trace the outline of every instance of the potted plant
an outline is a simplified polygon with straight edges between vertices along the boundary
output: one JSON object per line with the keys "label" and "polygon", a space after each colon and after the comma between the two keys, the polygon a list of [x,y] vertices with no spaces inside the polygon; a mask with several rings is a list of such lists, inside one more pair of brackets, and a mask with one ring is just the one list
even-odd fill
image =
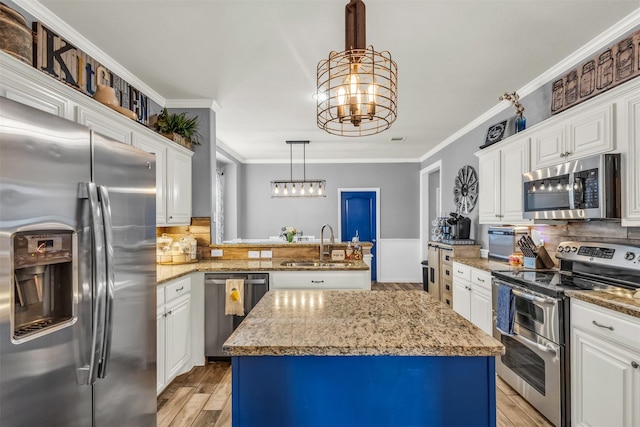
{"label": "potted plant", "polygon": [[198,131],[198,117],[188,118],[185,113],[169,113],[165,107],[161,114],[158,116],[154,126],[157,132],[179,144],[191,149],[193,145],[200,145],[200,140],[201,136]]}

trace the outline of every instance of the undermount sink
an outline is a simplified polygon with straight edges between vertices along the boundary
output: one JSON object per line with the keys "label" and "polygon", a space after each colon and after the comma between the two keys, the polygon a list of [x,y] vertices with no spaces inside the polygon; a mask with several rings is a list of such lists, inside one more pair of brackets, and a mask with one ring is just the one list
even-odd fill
{"label": "undermount sink", "polygon": [[332,262],[310,261],[284,261],[279,265],[289,267],[322,267],[341,268],[351,267],[354,264],[350,262]]}

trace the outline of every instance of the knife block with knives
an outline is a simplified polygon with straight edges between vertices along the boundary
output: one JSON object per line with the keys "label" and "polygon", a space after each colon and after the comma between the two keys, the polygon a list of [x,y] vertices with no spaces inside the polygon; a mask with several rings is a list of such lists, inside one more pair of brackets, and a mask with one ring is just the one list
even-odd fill
{"label": "knife block with knives", "polygon": [[555,264],[542,244],[539,246],[535,244],[529,235],[524,235],[519,239],[517,243],[521,250],[524,256],[524,268],[536,268],[538,269],[543,268],[550,269],[555,267]]}

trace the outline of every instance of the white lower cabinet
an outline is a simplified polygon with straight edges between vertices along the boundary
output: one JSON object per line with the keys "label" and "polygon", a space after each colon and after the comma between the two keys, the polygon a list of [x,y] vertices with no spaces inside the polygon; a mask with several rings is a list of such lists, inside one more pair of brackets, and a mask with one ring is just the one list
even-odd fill
{"label": "white lower cabinet", "polygon": [[334,271],[279,271],[270,273],[270,290],[283,289],[289,289],[324,290],[335,289],[371,289],[370,274],[370,270]]}
{"label": "white lower cabinet", "polygon": [[640,319],[636,318],[581,301],[571,299],[571,395],[572,425],[590,427],[640,427]]}
{"label": "white lower cabinet", "polygon": [[492,334],[492,310],[491,287],[491,274],[485,271],[473,268],[454,261],[453,266],[453,310],[458,313],[490,335]]}
{"label": "white lower cabinet", "polygon": [[191,277],[187,276],[170,282],[158,289],[157,342],[157,392],[159,393],[187,366],[191,356]]}

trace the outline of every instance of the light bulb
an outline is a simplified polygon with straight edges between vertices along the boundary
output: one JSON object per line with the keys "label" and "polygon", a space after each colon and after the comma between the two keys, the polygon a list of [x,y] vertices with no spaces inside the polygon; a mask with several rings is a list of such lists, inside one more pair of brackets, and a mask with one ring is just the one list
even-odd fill
{"label": "light bulb", "polygon": [[534,182],[531,187],[530,192],[536,192],[536,186]]}
{"label": "light bulb", "polygon": [[348,77],[349,81],[349,86],[350,90],[349,91],[351,96],[355,96],[358,94],[359,90],[359,76],[357,72],[357,66],[356,68],[352,68],[352,71]]}
{"label": "light bulb", "polygon": [[274,194],[279,194],[279,188],[278,184],[275,185]]}
{"label": "light bulb", "polygon": [[296,185],[294,182],[292,189],[292,194],[296,194]]}
{"label": "light bulb", "polygon": [[540,185],[539,189],[541,190],[545,190],[545,185],[543,181]]}
{"label": "light bulb", "polygon": [[283,193],[284,195],[288,195],[288,189],[286,184],[285,184]]}
{"label": "light bulb", "polygon": [[305,185],[301,184],[300,194],[303,195],[305,195],[305,191],[304,186]]}
{"label": "light bulb", "polygon": [[337,94],[337,101],[339,106],[341,106],[345,104],[346,92],[344,87],[342,86],[339,87]]}
{"label": "light bulb", "polygon": [[313,185],[311,182],[309,185],[309,193],[312,194],[313,194]]}

